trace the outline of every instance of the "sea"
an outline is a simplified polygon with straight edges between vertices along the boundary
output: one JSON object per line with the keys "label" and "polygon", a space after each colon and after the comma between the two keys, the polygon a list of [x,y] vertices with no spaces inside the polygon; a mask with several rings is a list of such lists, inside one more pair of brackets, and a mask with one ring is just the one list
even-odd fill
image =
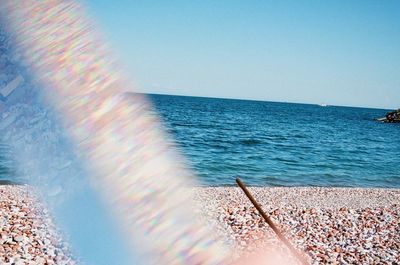
{"label": "sea", "polygon": [[[281,103],[274,102],[165,95],[148,95],[166,130],[175,141],[177,147],[185,156],[188,165],[195,173],[200,186],[235,186],[235,178],[240,177],[247,185],[258,186],[311,186],[334,187],[367,187],[400,188],[400,124],[386,124],[374,120],[385,115],[389,110],[379,109],[345,107],[305,104]],[[12,160],[7,143],[0,143],[0,180],[16,181],[11,169]]]}
{"label": "sea", "polygon": [[335,187],[373,187],[400,188],[400,124],[388,124],[377,122],[375,118],[384,117],[388,110],[379,109],[314,105],[243,100],[161,95],[148,95],[161,116],[167,131],[174,137],[181,152],[186,155],[189,164],[194,170],[201,185],[212,186],[227,186],[234,185],[236,176],[242,178],[248,185],[259,186],[312,186]]}

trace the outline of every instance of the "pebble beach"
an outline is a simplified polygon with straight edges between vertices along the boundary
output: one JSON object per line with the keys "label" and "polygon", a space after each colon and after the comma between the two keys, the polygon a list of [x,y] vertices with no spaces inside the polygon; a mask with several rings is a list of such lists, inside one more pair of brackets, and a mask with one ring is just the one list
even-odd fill
{"label": "pebble beach", "polygon": [[0,185],[0,264],[28,265],[48,264],[72,265],[76,263],[72,257],[71,251],[59,232],[52,219],[51,215],[44,205],[38,199],[33,188],[25,185]]}
{"label": "pebble beach", "polygon": [[[327,188],[271,188],[251,187],[250,191],[278,227],[294,246],[313,264],[400,264],[400,189]],[[0,185],[0,264],[77,264],[68,246],[63,240],[45,206],[38,201],[34,191],[31,187],[22,185]],[[289,256],[288,251],[262,219],[238,187],[202,187],[194,189],[194,203],[201,219],[216,230],[219,237],[235,251],[234,258],[245,258],[258,251],[267,251],[273,249],[284,256]],[[297,261],[293,258],[293,264]]]}
{"label": "pebble beach", "polygon": [[[253,187],[248,189],[272,220],[289,240],[305,257],[312,264],[400,264],[400,189],[330,188],[316,188],[312,187],[302,188],[271,188]],[[257,251],[267,251],[272,249],[289,259],[288,264],[296,264],[297,260],[293,257],[264,221],[241,190],[235,187],[212,187],[195,189],[195,200],[202,203],[198,206],[200,212],[209,214],[204,219],[215,221],[210,225],[216,227],[220,237],[235,250],[237,257],[249,255]]]}

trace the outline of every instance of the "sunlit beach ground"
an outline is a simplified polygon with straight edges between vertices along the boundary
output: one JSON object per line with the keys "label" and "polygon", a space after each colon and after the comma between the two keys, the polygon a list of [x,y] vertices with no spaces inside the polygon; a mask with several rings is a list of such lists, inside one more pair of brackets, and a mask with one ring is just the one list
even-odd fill
{"label": "sunlit beach ground", "polygon": [[[312,264],[398,264],[400,255],[400,189],[327,188],[249,188],[264,209],[292,243],[308,257]],[[0,214],[1,218],[0,263],[5,264],[76,264],[76,260],[67,244],[63,240],[46,208],[38,202],[33,188],[23,185],[1,185],[0,190]],[[217,231],[221,241],[235,249],[236,258],[245,258],[258,251],[275,251],[288,258],[287,250],[238,188],[230,187],[203,187],[194,189],[194,204],[199,218],[206,222]],[[292,262],[296,262],[295,258],[289,258]]]}

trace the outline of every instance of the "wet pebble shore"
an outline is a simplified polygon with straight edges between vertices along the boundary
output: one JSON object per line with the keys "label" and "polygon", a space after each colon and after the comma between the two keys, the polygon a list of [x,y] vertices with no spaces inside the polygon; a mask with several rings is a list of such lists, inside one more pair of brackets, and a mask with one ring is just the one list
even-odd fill
{"label": "wet pebble shore", "polygon": [[[292,243],[313,264],[400,264],[400,190],[396,189],[323,188],[250,188],[251,192],[266,212],[283,233]],[[198,212],[209,214],[204,219],[217,221],[207,221],[217,229],[219,236],[232,247],[236,250],[237,256],[241,256],[261,250],[274,249],[287,257],[288,250],[278,240],[274,233],[264,221],[239,188],[227,187],[195,188],[195,201],[202,203],[198,205]]]}

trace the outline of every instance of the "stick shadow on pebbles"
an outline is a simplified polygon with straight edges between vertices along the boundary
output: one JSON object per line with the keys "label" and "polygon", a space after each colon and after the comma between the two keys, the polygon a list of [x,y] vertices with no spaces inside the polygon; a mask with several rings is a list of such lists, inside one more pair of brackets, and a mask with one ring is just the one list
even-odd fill
{"label": "stick shadow on pebbles", "polygon": [[33,264],[37,265],[42,264],[77,264],[71,257],[70,252],[66,244],[62,240],[54,225],[48,212],[34,195],[34,191],[31,187],[19,185],[0,185],[0,264]]}

